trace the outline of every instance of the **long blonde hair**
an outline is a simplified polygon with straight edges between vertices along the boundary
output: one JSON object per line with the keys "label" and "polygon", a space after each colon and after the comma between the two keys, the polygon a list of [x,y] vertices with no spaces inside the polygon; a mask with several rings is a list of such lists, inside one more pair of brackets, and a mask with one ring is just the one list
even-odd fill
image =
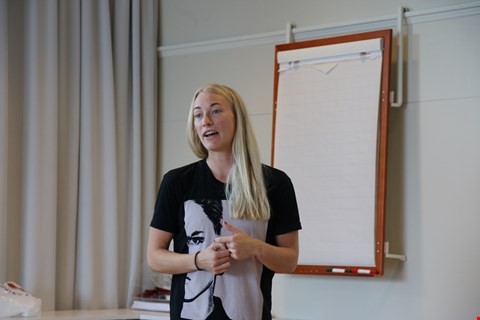
{"label": "long blonde hair", "polygon": [[187,127],[187,139],[190,146],[195,155],[203,159],[208,158],[208,151],[203,145],[195,130],[194,123],[193,110],[195,101],[200,93],[213,93],[224,97],[231,104],[236,120],[236,128],[232,145],[233,163],[229,175],[225,190],[228,201],[229,199],[230,213],[231,217],[236,219],[253,220],[268,220],[270,217],[270,208],[267,195],[257,142],[249,119],[245,104],[240,96],[235,90],[223,85],[213,83],[200,87],[195,93],[193,97],[189,113]]}

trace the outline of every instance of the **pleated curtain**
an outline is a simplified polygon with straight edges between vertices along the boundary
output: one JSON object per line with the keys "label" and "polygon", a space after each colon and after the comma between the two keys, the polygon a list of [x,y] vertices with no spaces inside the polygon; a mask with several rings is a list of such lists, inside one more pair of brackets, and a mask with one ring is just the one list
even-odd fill
{"label": "pleated curtain", "polygon": [[107,309],[128,307],[133,296],[149,283],[145,254],[146,234],[154,205],[157,188],[158,74],[157,70],[158,22],[158,0],[0,0],[0,282],[14,281],[42,300],[43,310],[82,309]]}

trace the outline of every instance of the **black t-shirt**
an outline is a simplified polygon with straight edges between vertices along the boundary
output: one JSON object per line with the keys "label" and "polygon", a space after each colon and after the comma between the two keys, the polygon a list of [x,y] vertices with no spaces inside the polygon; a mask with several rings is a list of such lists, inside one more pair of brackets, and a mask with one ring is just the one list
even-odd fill
{"label": "black t-shirt", "polygon": [[[272,217],[267,221],[238,220],[230,218],[228,204],[224,193],[225,185],[214,177],[204,159],[186,166],[169,171],[163,178],[158,194],[151,226],[174,234],[173,251],[180,253],[193,253],[208,247],[216,237],[232,234],[224,228],[222,223],[224,220],[255,238],[276,246],[276,236],[301,229],[297,204],[293,186],[288,176],[280,170],[264,165],[263,170]],[[254,258],[240,261],[233,260],[229,271],[221,275],[214,275],[207,271],[197,271],[186,274],[174,275],[172,281],[170,308],[170,319],[271,319],[271,298],[272,280],[274,273]]]}

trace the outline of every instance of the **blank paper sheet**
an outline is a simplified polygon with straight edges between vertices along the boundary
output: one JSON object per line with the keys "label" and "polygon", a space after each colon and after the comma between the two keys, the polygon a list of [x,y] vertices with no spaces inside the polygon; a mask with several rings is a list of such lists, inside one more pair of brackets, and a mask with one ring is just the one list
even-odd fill
{"label": "blank paper sheet", "polygon": [[375,233],[376,179],[380,86],[382,62],[381,54],[362,54],[355,58],[308,64],[290,63],[288,68],[282,68],[279,75],[274,148],[274,165],[289,175],[295,187],[303,229],[300,233],[300,265],[340,265],[375,266]]}

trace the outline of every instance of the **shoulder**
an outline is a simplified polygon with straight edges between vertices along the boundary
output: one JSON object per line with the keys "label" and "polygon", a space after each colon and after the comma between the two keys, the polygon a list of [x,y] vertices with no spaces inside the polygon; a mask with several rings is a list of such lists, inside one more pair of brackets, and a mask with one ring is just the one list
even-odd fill
{"label": "shoulder", "polygon": [[163,179],[170,182],[172,181],[176,181],[180,180],[189,179],[194,175],[197,170],[201,170],[203,160],[200,160],[193,163],[188,164],[184,166],[169,170],[164,176]]}
{"label": "shoulder", "polygon": [[169,190],[171,192],[180,192],[189,186],[198,174],[199,170],[202,170],[202,163],[203,159],[193,163],[188,164],[184,166],[169,170],[163,177],[161,182],[160,189],[165,191]]}
{"label": "shoulder", "polygon": [[[183,197],[185,193],[188,189],[194,179],[195,173],[197,171],[197,167],[201,166],[201,160],[196,162],[184,166],[169,170],[168,172],[164,174],[158,191],[157,198],[157,205],[166,205],[169,203],[182,201]],[[165,201],[166,198],[169,201]]]}
{"label": "shoulder", "polygon": [[267,188],[271,188],[275,186],[287,184],[291,184],[291,180],[289,176],[283,171],[277,168],[274,168],[268,165],[264,164],[262,166],[264,177],[267,187]]}

